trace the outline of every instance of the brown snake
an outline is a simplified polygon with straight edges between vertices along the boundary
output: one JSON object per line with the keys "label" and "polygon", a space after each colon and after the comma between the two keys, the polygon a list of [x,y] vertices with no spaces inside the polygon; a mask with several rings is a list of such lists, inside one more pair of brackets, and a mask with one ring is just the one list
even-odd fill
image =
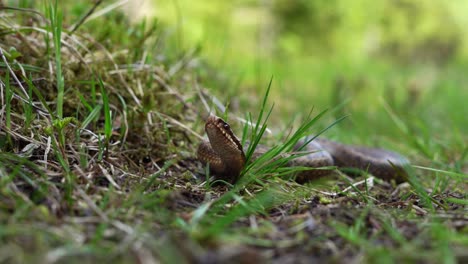
{"label": "brown snake", "polygon": [[[336,166],[339,168],[355,168],[369,173],[384,180],[400,182],[404,181],[408,177],[404,168],[410,162],[404,157],[399,154],[387,150],[367,147],[347,145],[322,138],[316,138],[304,147],[302,151],[310,152],[309,154],[292,159],[287,165],[290,166],[298,166],[318,168],[321,167]],[[211,172],[219,179],[232,183],[236,182],[240,174],[246,163],[246,159],[243,148],[239,140],[232,131],[228,123],[216,116],[210,115],[207,119],[205,126],[205,130],[210,141],[203,141],[199,146],[197,153],[198,159],[205,164],[209,163]],[[331,174],[331,170],[312,170],[301,171],[296,177],[296,181],[303,182],[315,179]],[[254,156],[258,156],[265,152],[265,147],[261,147],[255,150]],[[295,147],[303,145],[305,141],[301,140]]]}

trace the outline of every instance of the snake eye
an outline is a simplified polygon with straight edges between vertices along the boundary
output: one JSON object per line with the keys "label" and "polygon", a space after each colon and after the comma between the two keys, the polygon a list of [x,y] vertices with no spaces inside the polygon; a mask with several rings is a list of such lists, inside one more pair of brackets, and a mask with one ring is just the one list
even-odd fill
{"label": "snake eye", "polygon": [[221,129],[221,127],[227,130],[230,129],[230,125],[222,119],[220,118],[218,118],[217,120],[217,124]]}

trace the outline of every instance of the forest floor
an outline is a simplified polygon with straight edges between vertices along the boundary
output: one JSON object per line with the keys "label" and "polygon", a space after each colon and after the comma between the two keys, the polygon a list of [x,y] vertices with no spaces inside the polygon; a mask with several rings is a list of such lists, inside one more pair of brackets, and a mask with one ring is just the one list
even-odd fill
{"label": "forest floor", "polygon": [[[118,11],[97,15],[91,10],[72,11],[73,6],[62,7],[63,19],[56,6],[40,4],[33,9],[0,7],[0,76],[1,80],[0,143],[0,263],[40,263],[127,262],[154,263],[309,263],[313,261],[347,263],[401,262],[446,263],[468,263],[467,174],[468,170],[466,136],[454,136],[456,143],[438,144],[439,161],[434,162],[424,154],[434,150],[431,141],[422,141],[408,129],[406,137],[398,138],[399,144],[409,146],[412,159],[418,165],[408,167],[409,181],[401,184],[381,180],[365,173],[353,178],[339,171],[324,179],[304,184],[295,183],[285,169],[258,162],[243,173],[244,179],[234,185],[213,185],[194,153],[203,136],[204,118],[208,115],[207,105],[217,105],[221,116],[224,111],[203,83],[216,72],[199,58],[195,50],[175,54],[160,35],[161,31],[156,23],[130,24]],[[235,121],[249,115],[242,113],[229,113],[228,118],[240,137],[261,137],[260,131]],[[266,94],[263,103],[250,117],[252,122],[266,125],[270,102]],[[313,113],[301,123],[315,125],[323,121],[321,113]],[[288,143],[287,136],[280,136],[266,143],[279,146]],[[412,125],[394,116],[395,122],[404,130]]]}

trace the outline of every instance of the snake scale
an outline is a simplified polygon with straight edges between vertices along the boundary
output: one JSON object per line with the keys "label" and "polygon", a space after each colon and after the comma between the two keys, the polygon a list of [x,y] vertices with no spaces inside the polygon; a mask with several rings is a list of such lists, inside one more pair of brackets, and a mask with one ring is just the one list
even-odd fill
{"label": "snake scale", "polygon": [[[300,150],[307,151],[307,155],[297,157],[288,162],[287,166],[299,166],[316,168],[334,166],[341,168],[353,168],[365,171],[375,176],[388,181],[393,180],[397,182],[402,182],[407,178],[407,174],[404,168],[409,164],[408,160],[400,154],[384,149],[371,148],[360,146],[347,145],[329,140],[324,138],[316,138]],[[225,180],[230,183],[235,183],[246,163],[246,158],[242,145],[231,129],[229,124],[219,117],[211,114],[207,119],[205,126],[205,130],[208,136],[209,141],[204,141],[199,145],[197,153],[198,159],[205,164],[209,164],[211,172],[219,179]],[[331,174],[332,170],[318,170],[312,169],[299,172],[296,177],[297,182],[303,182],[316,179]],[[260,155],[266,151],[262,145],[255,150],[254,157]],[[296,149],[303,145],[308,139],[303,139],[296,145]]]}

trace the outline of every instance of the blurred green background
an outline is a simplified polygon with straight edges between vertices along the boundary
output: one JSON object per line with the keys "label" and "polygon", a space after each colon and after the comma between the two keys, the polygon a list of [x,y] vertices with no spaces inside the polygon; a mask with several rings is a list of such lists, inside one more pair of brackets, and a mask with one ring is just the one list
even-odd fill
{"label": "blurred green background", "polygon": [[276,105],[275,117],[284,120],[296,114],[306,114],[313,107],[319,110],[331,109],[334,117],[350,114],[347,123],[339,126],[353,129],[354,133],[400,135],[404,130],[393,121],[389,113],[393,111],[408,127],[406,133],[419,133],[427,140],[438,137],[456,136],[458,143],[466,140],[468,108],[467,68],[468,48],[468,16],[468,1],[457,0],[445,1],[405,0],[325,0],[319,1],[297,0],[247,0],[229,1],[153,0],[152,7],[145,10],[157,17],[162,25],[167,26],[165,34],[169,37],[172,47],[180,51],[187,51],[196,46],[200,47],[202,55],[216,71],[200,73],[208,87],[235,110],[252,111],[261,98],[271,76],[274,78],[271,101]]}

